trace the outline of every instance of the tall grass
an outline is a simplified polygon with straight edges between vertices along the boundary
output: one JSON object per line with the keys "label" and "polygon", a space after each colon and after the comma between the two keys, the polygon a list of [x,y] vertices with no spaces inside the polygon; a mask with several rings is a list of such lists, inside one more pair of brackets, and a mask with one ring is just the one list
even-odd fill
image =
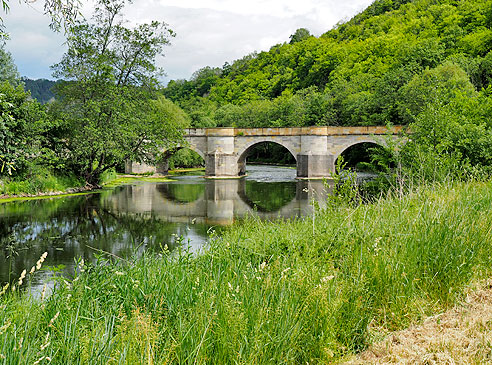
{"label": "tall grass", "polygon": [[324,363],[338,360],[365,347],[371,340],[371,328],[394,330],[402,328],[429,314],[448,308],[463,296],[464,290],[474,282],[491,275],[492,235],[492,184],[470,183],[457,185],[450,184],[418,189],[400,199],[390,196],[367,205],[354,206],[329,204],[326,210],[316,212],[312,219],[265,222],[252,218],[236,225],[211,242],[210,247],[199,255],[170,253],[166,250],[157,255],[145,255],[133,262],[100,260],[96,266],[82,266],[73,280],[60,279],[52,295],[42,301],[10,290],[0,297],[0,363],[34,363],[38,360],[60,364],[142,363]]}
{"label": "tall grass", "polygon": [[25,176],[14,179],[9,179],[2,182],[0,180],[0,194],[14,195],[25,194],[33,194],[45,192],[51,192],[64,191],[70,188],[81,187],[85,183],[73,175],[56,175],[49,171],[48,170],[39,168],[28,177]]}

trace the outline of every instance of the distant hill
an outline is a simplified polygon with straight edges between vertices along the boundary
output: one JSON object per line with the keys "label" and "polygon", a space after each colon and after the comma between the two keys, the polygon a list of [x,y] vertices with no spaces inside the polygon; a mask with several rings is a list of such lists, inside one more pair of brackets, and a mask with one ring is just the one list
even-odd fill
{"label": "distant hill", "polygon": [[54,99],[54,95],[52,91],[53,86],[59,81],[54,81],[45,79],[41,79],[33,80],[22,76],[21,81],[23,82],[25,90],[30,91],[32,99],[35,99],[42,104],[45,104],[49,102]]}

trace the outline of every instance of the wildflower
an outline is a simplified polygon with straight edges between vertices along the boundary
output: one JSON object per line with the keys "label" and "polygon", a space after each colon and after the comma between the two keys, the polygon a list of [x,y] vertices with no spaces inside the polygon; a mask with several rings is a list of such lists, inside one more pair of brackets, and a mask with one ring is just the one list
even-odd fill
{"label": "wildflower", "polygon": [[325,277],[321,279],[321,282],[326,283],[329,281],[333,280],[335,277],[334,275],[330,275],[330,276]]}
{"label": "wildflower", "polygon": [[37,365],[41,363],[41,360],[42,362],[45,358],[44,356],[42,357],[33,363],[33,365]]}
{"label": "wildflower", "polygon": [[266,266],[267,265],[266,262],[262,262],[264,263],[260,264],[259,270],[262,271]]}
{"label": "wildflower", "polygon": [[84,272],[85,271],[84,268],[84,261],[83,257],[80,261],[78,267],[79,265],[79,270],[80,272]]}
{"label": "wildflower", "polygon": [[6,332],[6,331],[11,325],[11,321],[9,318],[6,323],[1,327],[0,328],[0,335],[1,335]]}
{"label": "wildflower", "polygon": [[21,286],[23,283],[23,279],[25,278],[27,271],[24,269],[21,274],[21,275],[18,280],[18,286]]}
{"label": "wildflower", "polygon": [[50,333],[48,332],[46,337],[45,340],[44,344],[40,346],[40,351],[43,351],[44,350],[50,345],[49,338]]}
{"label": "wildflower", "polygon": [[32,267],[29,273],[31,275],[35,272],[36,268],[37,267],[33,266]]}
{"label": "wildflower", "polygon": [[14,286],[13,284],[11,288],[12,292],[15,292],[16,288],[15,284]]}
{"label": "wildflower", "polygon": [[36,270],[40,270],[41,267],[43,262],[44,262],[48,254],[47,252],[44,252],[41,256],[39,260],[37,261],[36,266]]}

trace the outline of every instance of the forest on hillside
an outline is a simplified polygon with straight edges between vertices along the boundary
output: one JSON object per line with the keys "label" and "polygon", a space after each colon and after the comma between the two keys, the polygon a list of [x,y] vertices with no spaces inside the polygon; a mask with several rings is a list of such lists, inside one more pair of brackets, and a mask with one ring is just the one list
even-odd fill
{"label": "forest on hillside", "polygon": [[[479,104],[484,114],[489,113],[492,72],[492,0],[465,1],[449,0],[379,0],[347,22],[339,24],[319,37],[311,36],[307,29],[300,29],[290,37],[290,41],[273,46],[269,51],[253,53],[220,68],[205,67],[195,72],[190,80],[172,80],[163,91],[165,96],[178,104],[190,116],[192,125],[198,127],[228,126],[249,127],[269,126],[358,125],[408,124],[415,121],[428,104],[443,105],[456,102],[462,112],[466,104]],[[479,119],[486,119],[485,115],[475,115]]]}
{"label": "forest on hillside", "polygon": [[44,104],[54,100],[55,96],[53,88],[58,82],[50,80],[44,79],[38,79],[34,80],[26,77],[22,77],[21,80],[24,86],[25,90],[29,91],[32,98],[37,100],[39,103]]}
{"label": "forest on hillside", "polygon": [[[103,172],[122,165],[124,159],[154,163],[158,154],[143,150],[141,141],[153,141],[147,148],[157,149],[156,142],[148,136],[164,128],[168,138],[159,142],[170,146],[179,140],[183,127],[275,127],[325,125],[335,126],[400,124],[411,126],[413,143],[405,145],[405,151],[391,150],[383,160],[373,162],[383,168],[396,165],[388,157],[399,159],[398,166],[406,166],[435,180],[437,170],[421,171],[423,165],[434,166],[445,175],[490,173],[492,167],[492,0],[416,0],[408,1],[376,0],[371,6],[348,21],[340,24],[318,37],[312,36],[308,29],[300,28],[284,43],[273,46],[269,51],[254,53],[219,68],[206,67],[196,72],[190,80],[172,80],[166,87],[160,86],[153,60],[160,48],[151,49],[144,71],[135,73],[136,80],[146,75],[136,86],[130,78],[123,89],[117,82],[122,56],[116,55],[123,50],[115,45],[114,56],[108,60],[105,55],[94,57],[98,50],[81,48],[52,67],[58,72],[53,76],[63,79],[56,88],[50,87],[51,81],[18,80],[18,74],[9,54],[4,52],[0,79],[8,81],[2,88],[5,101],[3,113],[16,117],[4,127],[0,157],[4,175],[11,173],[20,180],[35,173],[38,165],[56,174],[71,171],[76,175],[85,170],[85,181],[97,183]],[[188,150],[181,150],[169,161],[171,166],[195,166],[203,161]],[[75,50],[80,43],[101,42],[93,29],[79,27],[77,35],[69,36]],[[102,76],[97,73],[82,77],[68,66],[75,61],[84,73],[88,64],[94,64],[94,68],[109,67],[112,71]],[[32,98],[44,103],[54,89],[56,101],[44,106],[28,101]],[[158,38],[159,45],[167,44],[172,31]],[[283,151],[267,150],[264,155],[279,157]],[[128,153],[128,137],[134,138],[134,152]],[[89,140],[99,141],[101,145],[81,143]],[[139,123],[152,123],[142,131]],[[32,91],[28,95],[18,84]],[[96,96],[101,104],[96,107],[94,103]],[[116,87],[116,94],[108,87]]]}

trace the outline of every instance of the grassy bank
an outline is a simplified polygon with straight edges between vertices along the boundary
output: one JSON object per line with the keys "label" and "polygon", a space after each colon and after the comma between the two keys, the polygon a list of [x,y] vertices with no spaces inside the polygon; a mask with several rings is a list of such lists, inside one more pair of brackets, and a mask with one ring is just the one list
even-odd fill
{"label": "grassy bank", "polygon": [[62,192],[74,188],[79,188],[84,186],[84,182],[72,175],[56,175],[48,171],[42,170],[25,177],[12,179],[6,178],[4,180],[0,180],[0,195],[6,195],[10,196],[15,195],[32,195],[53,192]]}
{"label": "grassy bank", "polygon": [[[355,207],[336,205],[303,220],[268,223],[252,219],[237,225],[212,242],[210,249],[198,256],[169,253],[164,246],[161,255],[145,256],[130,262],[116,259],[113,266],[103,259],[95,267],[82,265],[74,280],[61,280],[53,295],[43,300],[33,299],[9,288],[0,298],[0,363],[33,363],[39,360],[62,364],[83,363],[322,363],[338,360],[365,348],[378,333],[403,328],[424,317],[452,306],[471,284],[491,275],[492,237],[492,184],[473,183],[421,189],[400,199],[390,197],[371,204]],[[28,285],[29,273],[22,284]]]}

